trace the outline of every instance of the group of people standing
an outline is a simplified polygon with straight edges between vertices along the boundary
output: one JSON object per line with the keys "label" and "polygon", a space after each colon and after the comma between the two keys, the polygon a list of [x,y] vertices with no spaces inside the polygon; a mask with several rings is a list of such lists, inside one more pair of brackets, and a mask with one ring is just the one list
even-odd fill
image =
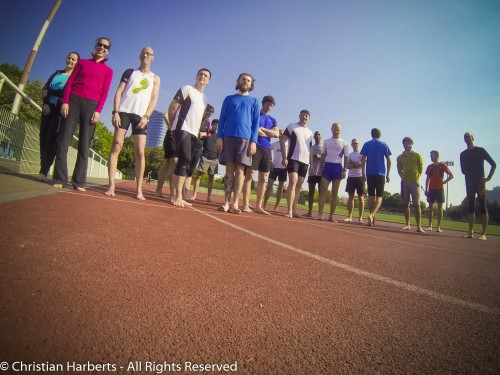
{"label": "group of people standing", "polygon": [[[209,174],[209,188],[207,200],[211,200],[211,184],[219,163],[226,167],[224,201],[218,210],[233,213],[252,212],[249,201],[251,184],[257,171],[257,199],[254,212],[270,215],[266,208],[274,181],[279,182],[275,212],[283,193],[283,185],[288,177],[286,217],[299,217],[297,206],[302,185],[307,175],[309,188],[308,212],[302,216],[313,218],[312,210],[316,185],[319,191],[318,214],[315,219],[322,220],[328,190],[331,182],[330,221],[334,222],[340,182],[347,177],[346,191],[349,195],[347,222],[352,222],[355,194],[358,198],[358,221],[363,224],[365,181],[367,185],[369,212],[366,225],[376,226],[376,215],[381,206],[385,183],[390,181],[391,152],[387,144],[381,140],[381,130],[374,128],[371,132],[372,139],[360,147],[358,139],[352,139],[350,153],[348,142],[341,138],[342,125],[335,123],[331,126],[332,137],[323,141],[320,132],[313,132],[307,127],[312,113],[305,109],[299,112],[299,121],[279,129],[276,120],[269,114],[277,102],[269,94],[260,101],[249,94],[255,88],[255,78],[249,73],[241,73],[236,80],[235,93],[224,98],[219,119],[209,120],[215,109],[208,103],[204,92],[212,77],[212,72],[205,67],[197,71],[194,85],[185,85],[176,92],[164,117],[168,128],[164,142],[165,162],[160,171],[156,196],[163,196],[162,187],[165,180],[170,180],[170,200],[173,205],[181,207],[189,206],[196,197],[200,177],[204,172]],[[75,190],[85,191],[88,154],[95,128],[108,93],[113,73],[106,63],[111,44],[109,38],[101,37],[96,40],[91,59],[81,59],[75,51],[68,54],[65,69],[53,74],[44,87],[44,103],[40,137],[41,161],[40,178],[45,180],[55,156],[53,187],[60,188],[68,181],[67,156],[69,144],[79,123],[78,155],[71,182]],[[144,154],[148,121],[158,101],[160,77],[151,71],[154,53],[151,47],[144,47],[139,54],[139,68],[126,70],[122,75],[113,100],[112,123],[115,129],[109,157],[109,187],[104,194],[115,196],[115,178],[118,157],[127,131],[131,125],[134,140],[136,191],[136,199],[145,200],[141,187],[145,165]],[[461,167],[466,179],[470,229],[465,238],[473,238],[473,231],[476,194],[483,217],[483,232],[479,238],[485,240],[488,221],[485,197],[485,182],[490,180],[497,166],[484,149],[473,145],[473,134],[467,133],[463,136],[468,148],[461,154]],[[414,208],[418,232],[424,233],[421,222],[419,179],[423,171],[422,156],[413,150],[413,140],[406,136],[403,140],[404,151],[397,159],[397,169],[401,179],[401,194],[406,220],[405,230],[410,230],[410,201]],[[426,168],[425,194],[430,205],[428,230],[432,230],[433,203],[438,203],[437,231],[441,233],[442,207],[444,200],[444,185],[454,177],[448,167],[439,161],[439,152],[434,149],[431,153],[432,164]],[[485,178],[484,160],[491,165],[490,174]],[[188,196],[192,178],[194,182],[193,197]],[[240,206],[240,196],[243,191],[243,202]],[[271,144],[272,137],[279,140]]]}

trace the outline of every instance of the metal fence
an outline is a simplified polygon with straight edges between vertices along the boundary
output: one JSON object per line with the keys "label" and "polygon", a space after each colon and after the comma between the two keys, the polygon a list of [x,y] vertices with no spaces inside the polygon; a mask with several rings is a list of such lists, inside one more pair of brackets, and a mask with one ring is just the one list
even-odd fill
{"label": "metal fence", "polygon": [[[4,108],[0,107],[0,172],[10,173],[37,174],[40,168],[39,127],[19,119],[15,114]],[[107,164],[107,160],[102,157],[91,149],[89,156],[87,177],[106,178],[108,175]],[[68,152],[68,173],[72,173],[76,162],[77,148],[77,143],[78,139],[75,136]],[[121,173],[118,172],[116,178],[121,178]]]}

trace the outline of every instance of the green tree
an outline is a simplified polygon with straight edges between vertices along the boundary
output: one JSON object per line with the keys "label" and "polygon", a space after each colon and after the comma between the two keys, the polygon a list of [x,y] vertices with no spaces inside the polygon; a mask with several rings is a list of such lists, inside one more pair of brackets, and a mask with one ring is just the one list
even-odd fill
{"label": "green tree", "polygon": [[156,147],[154,148],[147,148],[145,152],[145,174],[147,175],[148,171],[152,171],[153,178],[158,179],[158,171],[161,167],[163,163],[164,159],[164,154],[163,147]]}
{"label": "green tree", "polygon": [[124,143],[118,158],[117,168],[125,175],[124,178],[129,179],[133,179],[135,175],[135,162],[133,141],[132,137],[128,137],[124,139]]}
{"label": "green tree", "polygon": [[[21,104],[19,114],[19,118],[35,126],[39,126],[41,113],[36,109],[30,105],[22,101]],[[44,83],[40,79],[36,79],[32,82],[28,82],[23,91],[36,103],[41,106],[42,104],[42,91]],[[0,64],[0,69],[14,84],[18,85],[23,71],[18,67],[16,65],[3,63],[5,64]],[[9,85],[4,84],[1,92],[0,93],[0,105],[10,111],[15,97],[15,92]]]}
{"label": "green tree", "polygon": [[91,148],[95,150],[98,154],[105,158],[108,158],[111,148],[113,140],[113,134],[105,126],[102,122],[97,122],[93,142],[92,140]]}

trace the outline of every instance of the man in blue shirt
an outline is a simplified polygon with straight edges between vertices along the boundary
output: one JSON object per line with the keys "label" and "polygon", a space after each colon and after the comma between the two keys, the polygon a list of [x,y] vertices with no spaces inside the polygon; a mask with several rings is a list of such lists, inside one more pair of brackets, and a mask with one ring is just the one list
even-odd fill
{"label": "man in blue shirt", "polygon": [[[380,140],[381,135],[381,131],[374,127],[371,131],[372,140],[365,143],[362,148],[361,152],[362,158],[362,180],[367,182],[369,200],[368,201],[370,213],[368,219],[368,226],[375,227],[375,216],[380,208],[384,191],[385,182],[389,183],[390,179],[391,159],[391,152],[386,143]],[[384,162],[387,161],[387,169]]]}

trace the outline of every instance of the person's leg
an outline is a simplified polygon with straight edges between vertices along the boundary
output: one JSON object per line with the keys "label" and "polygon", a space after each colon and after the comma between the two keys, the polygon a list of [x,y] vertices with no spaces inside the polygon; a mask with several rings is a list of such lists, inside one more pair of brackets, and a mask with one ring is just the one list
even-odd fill
{"label": "person's leg", "polygon": [[256,212],[264,214],[271,215],[262,207],[263,203],[264,193],[266,182],[266,178],[268,174],[267,172],[259,172],[258,175],[257,193]]}
{"label": "person's leg", "polygon": [[239,213],[239,197],[242,190],[245,178],[244,169],[244,165],[240,164],[235,167],[234,174],[234,189],[233,210],[234,212]]}
{"label": "person's leg", "polygon": [[365,204],[364,200],[364,196],[365,195],[361,194],[359,195],[358,196],[358,205],[359,219],[359,223],[361,224],[363,223],[363,219],[364,205]]}
{"label": "person's leg", "polygon": [[[244,180],[242,188],[243,192],[243,207],[242,211],[245,212],[250,213],[254,212],[250,209],[250,203],[251,185],[254,175],[254,171],[251,166],[247,168],[243,167],[244,175]],[[246,173],[245,171],[246,168]]]}
{"label": "person's leg", "polygon": [[58,133],[62,119],[60,115],[60,106],[56,106],[50,116],[50,124],[48,132],[46,139],[45,150],[45,154],[44,169],[43,171],[45,175],[48,175],[51,167],[54,162],[56,151]]}
{"label": "person's leg", "polygon": [[308,191],[309,189],[308,196],[308,210],[307,217],[312,217],[312,210],[314,201],[314,197],[316,182],[314,181],[310,182],[308,182]]}
{"label": "person's leg", "polygon": [[292,211],[292,217],[300,217],[297,212],[297,207],[301,189],[304,179],[305,178],[299,175],[297,181],[295,185],[295,194],[293,202]]}
{"label": "person's leg", "polygon": [[69,110],[68,116],[62,121],[61,128],[58,135],[56,143],[56,155],[53,178],[54,182],[53,186],[56,188],[62,188],[64,184],[68,182],[68,171],[67,160],[68,150],[72,140],[73,134],[74,134],[79,122],[80,110],[81,101],[70,97]]}
{"label": "person's leg", "polygon": [[192,178],[193,184],[193,194],[190,198],[190,200],[196,200],[197,194],[200,185],[201,177],[201,176],[203,173],[198,170],[193,174]]}
{"label": "person's leg", "polygon": [[419,204],[419,203],[418,199],[415,205],[414,203],[415,218],[417,227],[417,232],[421,233],[425,233],[421,225],[421,208]]}
{"label": "person's leg", "polygon": [[165,158],[163,162],[162,166],[158,172],[158,178],[156,190],[155,195],[158,197],[163,197],[163,195],[162,188],[167,176],[167,172],[169,167],[169,163],[170,159]]}
{"label": "person's leg", "polygon": [[322,176],[321,181],[320,192],[319,197],[319,201],[318,214],[315,219],[319,220],[323,220],[323,215],[324,205],[326,201],[326,196],[328,191],[328,187],[330,183],[330,181]]}
{"label": "person's leg", "polygon": [[[443,203],[438,203],[437,220],[437,229],[436,227],[437,232],[443,232],[441,228],[441,223],[443,216]],[[429,210],[431,210],[431,207],[429,207]],[[430,224],[430,228],[432,229],[432,227]],[[430,214],[430,218],[431,216],[433,214]],[[433,218],[429,219],[432,220],[432,219]]]}
{"label": "person's leg", "polygon": [[274,183],[275,180],[273,179],[269,179],[265,190],[264,199],[264,206],[263,204],[264,209],[266,209],[267,203],[271,193]]}
{"label": "person's leg", "polygon": [[142,191],[142,179],[144,174],[145,168],[145,153],[144,153],[146,142],[146,135],[138,134],[133,136],[134,143],[135,163],[135,173],[137,184],[136,194],[136,198],[140,200],[145,200]]}
{"label": "person's leg", "polygon": [[[427,230],[428,231],[432,231],[433,212],[434,206],[434,202],[432,201],[429,202],[428,215],[428,220],[429,224]],[[440,225],[439,214],[439,209],[440,205],[442,208],[442,204],[438,204],[438,229]]]}
{"label": "person's leg", "polygon": [[190,206],[192,205],[183,199],[183,190],[186,178],[191,161],[193,141],[196,141],[196,138],[188,132],[180,130],[182,131],[176,131],[175,136],[178,140],[176,146],[179,158],[172,180],[173,191],[171,197],[172,205],[180,207]]}
{"label": "person's leg", "polygon": [[332,181],[332,194],[330,204],[330,208],[329,221],[336,222],[338,222],[334,219],[334,215],[338,202],[338,193],[341,180],[342,179],[337,179]]}
{"label": "person's leg", "polygon": [[111,148],[108,163],[108,175],[109,181],[108,190],[104,194],[113,197],[115,194],[115,185],[114,178],[116,173],[117,167],[117,162],[118,156],[123,146],[125,136],[127,129],[115,129]]}
{"label": "person's leg", "polygon": [[274,209],[275,212],[277,212],[281,200],[284,193],[284,182],[286,181],[280,181],[278,185],[278,187],[276,195],[276,201]]}
{"label": "person's leg", "polygon": [[352,214],[354,207],[354,193],[349,193],[348,198],[347,207],[348,213],[347,218],[343,221],[347,222],[351,222],[352,220]]}
{"label": "person's leg", "polygon": [[224,204],[222,207],[225,212],[229,211],[230,205],[231,196],[234,189],[235,177],[234,175],[236,166],[235,163],[231,162],[226,162],[226,174],[224,178],[225,182],[225,197],[224,195],[225,200]]}
{"label": "person's leg", "polygon": [[46,147],[48,134],[50,126],[51,112],[55,109],[50,105],[50,111],[47,115],[42,114],[40,123],[39,140],[40,162],[40,169],[39,173],[40,173],[39,179],[45,180],[47,173],[44,173],[44,167],[46,163]]}
{"label": "person's leg", "polygon": [[290,172],[289,175],[289,183],[287,193],[287,217],[293,217],[293,206],[295,199],[296,190],[296,186],[298,181],[298,173],[294,172]]}
{"label": "person's leg", "polygon": [[72,184],[75,189],[81,191],[85,191],[89,153],[91,143],[95,133],[96,125],[90,122],[97,106],[97,102],[88,102],[88,101],[82,104],[80,115],[78,150],[77,158],[72,177]]}
{"label": "person's leg", "polygon": [[483,215],[482,213],[482,235],[478,238],[481,240],[486,240],[486,237],[489,220],[489,215],[488,213],[484,213]]}
{"label": "person's leg", "polygon": [[[212,188],[213,190],[214,174],[208,174],[207,187],[207,202],[212,202],[211,198]],[[199,186],[199,181],[198,184]]]}
{"label": "person's leg", "polygon": [[174,189],[173,180],[174,172],[176,167],[178,163],[178,158],[179,157],[175,156],[169,159],[168,169],[166,175],[166,177],[169,182],[169,193],[171,197],[172,197]]}
{"label": "person's leg", "polygon": [[409,204],[405,204],[403,205],[404,209],[405,225],[403,228],[405,230],[409,230],[411,229],[410,218],[410,206]]}

